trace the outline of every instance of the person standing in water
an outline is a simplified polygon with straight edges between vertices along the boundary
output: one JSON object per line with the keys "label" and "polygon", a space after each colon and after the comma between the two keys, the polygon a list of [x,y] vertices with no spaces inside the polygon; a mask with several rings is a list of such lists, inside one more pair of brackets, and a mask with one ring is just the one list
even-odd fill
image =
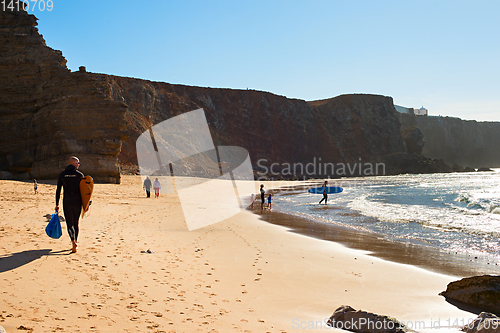
{"label": "person standing in water", "polygon": [[268,209],[271,210],[272,202],[272,194],[269,194],[268,197]]}
{"label": "person standing in water", "polygon": [[323,189],[323,197],[319,203],[320,205],[323,200],[325,201],[325,205],[327,204],[327,200],[328,196],[326,190],[327,192],[327,187],[328,181],[325,181],[322,187]]}
{"label": "person standing in water", "polygon": [[56,204],[55,211],[59,212],[59,202],[62,187],[64,190],[63,203],[63,207],[68,233],[72,243],[72,248],[71,252],[77,252],[77,240],[79,232],[79,228],[78,223],[82,208],[82,201],[79,184],[84,175],[78,169],[80,165],[80,161],[77,157],[73,156],[69,158],[69,164],[64,171],[60,173],[58,179],[55,198]]}

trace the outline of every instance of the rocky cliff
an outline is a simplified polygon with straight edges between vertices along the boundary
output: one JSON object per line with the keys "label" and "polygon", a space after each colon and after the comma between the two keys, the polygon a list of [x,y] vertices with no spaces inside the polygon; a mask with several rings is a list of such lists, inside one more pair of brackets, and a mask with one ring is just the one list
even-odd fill
{"label": "rocky cliff", "polygon": [[135,139],[152,125],[182,113],[200,108],[204,109],[216,145],[235,145],[248,149],[255,171],[255,177],[286,178],[359,176],[381,174],[447,172],[452,171],[444,162],[423,157],[417,154],[408,154],[403,138],[399,116],[394,107],[392,98],[383,96],[362,94],[344,95],[325,100],[308,102],[287,98],[269,93],[251,90],[216,89],[184,86],[119,77],[110,77],[112,95],[115,100],[124,102],[128,106],[127,117],[129,139],[124,142],[120,157],[122,164],[136,165]]}
{"label": "rocky cliff", "polygon": [[[319,163],[356,163],[375,162],[376,158],[388,154],[406,151],[399,128],[400,125],[390,97],[367,95],[351,95],[341,96],[327,100],[308,103],[302,100],[289,99],[269,93],[256,91],[192,87],[120,77],[110,77],[112,95],[115,100],[124,102],[128,107],[127,118],[129,138],[124,143],[119,159],[126,164],[136,164],[135,141],[140,134],[148,129],[151,124],[155,124],[179,114],[200,108],[204,109],[216,145],[234,145],[243,147],[249,151],[254,166],[263,173],[274,163],[273,172],[286,175],[283,171],[288,163],[315,163],[319,167]],[[309,176],[321,176],[321,172],[317,169],[315,174],[308,173]]]}
{"label": "rocky cliff", "polygon": [[[425,158],[415,153],[407,153],[399,116],[390,97],[371,95],[345,95],[325,100],[308,102],[253,90],[217,89],[187,86],[90,73],[85,71],[69,72],[61,52],[48,48],[36,27],[36,17],[23,12],[1,12],[0,28],[0,170],[18,173],[17,177],[55,178],[65,165],[69,155],[77,155],[82,161],[82,171],[92,175],[97,181],[118,182],[120,175],[118,162],[132,170],[137,168],[135,142],[139,135],[161,121],[192,110],[203,108],[216,146],[224,145],[241,146],[249,151],[257,177],[283,178],[360,176],[364,175],[450,171],[442,162]],[[379,169],[379,163],[386,163]]]}
{"label": "rocky cliff", "polygon": [[424,144],[422,151],[423,155],[430,158],[440,158],[450,165],[457,164],[464,167],[478,168],[485,167],[500,167],[500,122],[486,122],[468,121],[457,118],[444,117],[418,116],[406,114],[400,114],[403,131],[413,127],[417,127],[422,131]]}
{"label": "rocky cliff", "polygon": [[108,77],[84,72],[70,72],[66,66],[66,61],[60,52],[47,47],[37,28],[36,17],[23,11],[1,11],[0,19],[0,170],[8,171],[20,179],[34,177],[43,179],[56,178],[58,173],[64,169],[70,156],[77,155],[82,161],[81,170],[93,176],[96,181],[109,182],[119,182],[120,176],[118,158],[122,140],[127,136],[124,132],[126,105],[111,98]]}

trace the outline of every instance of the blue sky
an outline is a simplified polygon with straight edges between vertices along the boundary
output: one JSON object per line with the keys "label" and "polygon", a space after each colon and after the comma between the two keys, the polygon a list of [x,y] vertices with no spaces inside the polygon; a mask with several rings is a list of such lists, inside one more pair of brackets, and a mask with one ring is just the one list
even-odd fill
{"label": "blue sky", "polygon": [[500,19],[500,1],[423,0],[267,1],[136,1],[52,0],[53,11],[28,10],[39,18],[39,29],[49,46],[62,51],[72,71],[86,65],[88,71],[196,86],[262,90],[289,97],[307,100],[325,99],[348,93],[366,93],[393,96],[395,104],[410,107],[427,107],[431,115],[443,115],[477,120],[500,121]]}

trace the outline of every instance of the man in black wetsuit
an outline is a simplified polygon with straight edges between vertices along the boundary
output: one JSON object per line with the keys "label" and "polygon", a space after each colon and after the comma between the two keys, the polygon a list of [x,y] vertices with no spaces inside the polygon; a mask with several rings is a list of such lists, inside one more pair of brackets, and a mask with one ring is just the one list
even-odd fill
{"label": "man in black wetsuit", "polygon": [[327,204],[327,200],[328,196],[326,190],[328,182],[329,181],[325,181],[322,187],[323,189],[323,197],[319,203],[320,205],[323,200],[325,201],[325,205]]}
{"label": "man in black wetsuit", "polygon": [[80,181],[84,176],[78,169],[80,165],[79,159],[73,155],[69,160],[69,164],[64,171],[59,174],[56,192],[56,205],[55,210],[59,212],[59,198],[60,200],[61,187],[64,188],[63,204],[64,214],[69,235],[72,242],[72,251],[73,253],[77,251],[77,239],[79,230],[78,223],[82,207],[82,202],[79,185]]}

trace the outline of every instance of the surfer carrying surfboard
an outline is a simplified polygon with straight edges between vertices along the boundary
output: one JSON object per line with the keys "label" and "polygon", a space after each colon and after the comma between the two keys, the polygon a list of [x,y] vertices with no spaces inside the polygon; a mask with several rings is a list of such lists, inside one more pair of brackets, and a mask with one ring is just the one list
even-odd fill
{"label": "surfer carrying surfboard", "polygon": [[80,166],[80,162],[78,158],[72,155],[69,160],[69,164],[64,171],[60,173],[58,179],[55,200],[56,198],[56,205],[55,210],[59,212],[59,204],[61,189],[62,187],[64,190],[63,203],[64,214],[67,226],[68,233],[72,243],[72,251],[73,253],[77,251],[77,241],[79,230],[78,222],[82,208],[82,201],[80,189],[80,181],[84,176],[81,172],[77,170]]}
{"label": "surfer carrying surfboard", "polygon": [[325,206],[327,203],[327,196],[328,198],[327,191],[326,192],[327,188],[328,181],[325,181],[322,187],[323,189],[323,197],[320,201],[319,204],[321,204],[324,199],[325,202]]}

